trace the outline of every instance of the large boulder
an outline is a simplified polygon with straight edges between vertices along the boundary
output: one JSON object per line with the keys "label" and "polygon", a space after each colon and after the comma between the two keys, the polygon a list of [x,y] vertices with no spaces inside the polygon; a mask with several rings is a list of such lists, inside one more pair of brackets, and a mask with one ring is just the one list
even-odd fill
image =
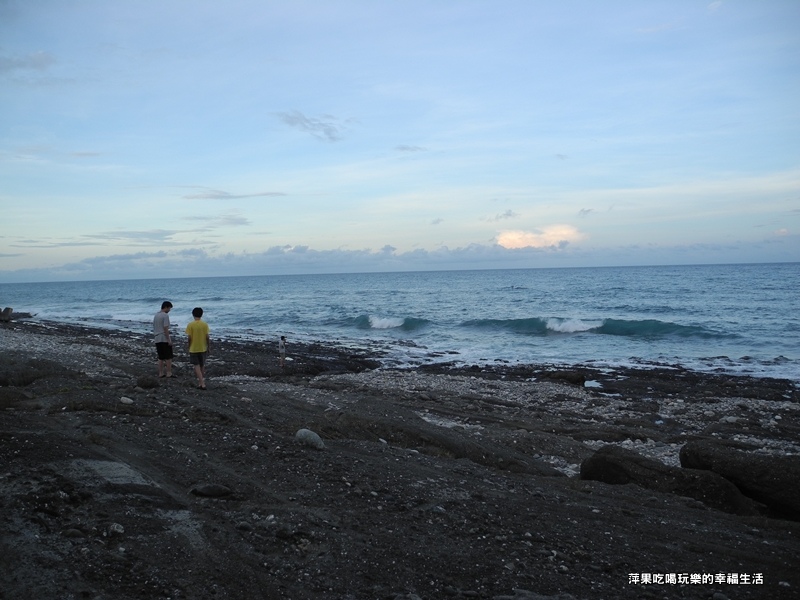
{"label": "large boulder", "polygon": [[599,481],[610,484],[635,484],[647,489],[693,498],[713,508],[738,515],[755,515],[761,513],[759,505],[743,495],[733,484],[722,477],[709,471],[682,468],[670,466],[632,451],[613,445],[606,445],[597,450],[592,456],[583,461],[580,472],[581,479]]}
{"label": "large boulder", "polygon": [[796,520],[800,520],[800,456],[783,456],[761,455],[729,447],[710,441],[693,441],[684,445],[680,453],[681,465],[686,468],[707,470],[716,473],[733,483],[745,495],[767,506],[772,516]]}

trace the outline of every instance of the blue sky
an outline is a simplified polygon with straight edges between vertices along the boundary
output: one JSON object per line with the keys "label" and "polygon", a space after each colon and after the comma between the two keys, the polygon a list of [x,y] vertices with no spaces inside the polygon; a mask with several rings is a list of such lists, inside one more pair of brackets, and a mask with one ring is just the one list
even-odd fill
{"label": "blue sky", "polygon": [[800,1],[786,1],[394,0],[225,1],[0,0],[0,282],[188,276],[452,269],[800,261]]}

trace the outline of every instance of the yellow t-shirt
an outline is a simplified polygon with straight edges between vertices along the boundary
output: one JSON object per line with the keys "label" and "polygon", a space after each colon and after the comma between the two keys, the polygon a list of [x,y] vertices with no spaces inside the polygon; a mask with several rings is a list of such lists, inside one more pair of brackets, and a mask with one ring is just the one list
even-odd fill
{"label": "yellow t-shirt", "polygon": [[202,353],[208,351],[208,345],[209,327],[207,323],[201,320],[194,320],[187,325],[185,332],[190,338],[189,353]]}

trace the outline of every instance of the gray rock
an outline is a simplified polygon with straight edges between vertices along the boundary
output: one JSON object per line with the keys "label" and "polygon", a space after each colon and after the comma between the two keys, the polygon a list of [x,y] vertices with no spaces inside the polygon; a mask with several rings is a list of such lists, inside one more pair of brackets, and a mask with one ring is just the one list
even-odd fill
{"label": "gray rock", "polygon": [[647,489],[693,498],[712,508],[739,515],[755,515],[761,513],[759,505],[743,495],[731,482],[716,474],[709,471],[686,469],[670,466],[614,445],[605,445],[582,463],[580,473],[581,479],[599,481],[610,484],[625,484],[632,483]]}
{"label": "gray rock", "polygon": [[684,445],[680,452],[680,463],[685,468],[706,470],[716,473],[732,483],[745,495],[765,505],[773,515],[794,520],[800,520],[800,456],[770,456],[756,454],[708,441],[693,441]]}
{"label": "gray rock", "polygon": [[312,431],[304,428],[297,431],[294,438],[300,443],[307,446],[320,450],[325,449],[325,444],[319,435]]}

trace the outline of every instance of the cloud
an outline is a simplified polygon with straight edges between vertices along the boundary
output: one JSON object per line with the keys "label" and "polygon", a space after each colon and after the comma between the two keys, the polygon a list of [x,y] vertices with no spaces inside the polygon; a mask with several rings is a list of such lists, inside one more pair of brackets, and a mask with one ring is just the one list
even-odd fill
{"label": "cloud", "polygon": [[238,199],[260,197],[277,197],[286,196],[286,194],[281,192],[263,192],[243,194],[232,194],[228,192],[220,190],[216,190],[199,186],[188,186],[198,189],[205,190],[204,192],[192,194],[184,195],[183,199],[210,199],[214,200],[218,199],[223,200]]}
{"label": "cloud", "polygon": [[296,110],[291,112],[287,112],[277,113],[281,121],[290,126],[309,133],[318,139],[325,141],[334,142],[342,139],[342,135],[346,128],[337,118],[330,115],[324,115],[319,118],[314,118],[308,117]]}
{"label": "cloud", "polygon": [[399,145],[395,147],[395,149],[402,152],[417,152],[426,151],[427,149],[423,147],[418,146],[406,145]]}
{"label": "cloud", "polygon": [[715,1],[710,3],[707,8],[709,12],[716,12],[722,7],[723,3],[721,0],[717,0]]}
{"label": "cloud", "polygon": [[63,241],[27,240],[9,244],[10,246],[15,247],[34,249],[51,249],[58,248],[79,247],[98,246],[105,245],[101,242],[79,241]]}
{"label": "cloud", "polygon": [[142,230],[116,231],[93,234],[87,234],[81,237],[93,240],[101,240],[105,242],[121,242],[132,245],[186,245],[175,241],[173,237],[186,231],[179,230],[169,230],[155,229],[153,230]]}
{"label": "cloud", "polygon": [[498,214],[493,217],[482,219],[489,222],[497,222],[502,220],[515,218],[520,215],[509,209],[502,214]]}
{"label": "cloud", "polygon": [[[737,242],[720,245],[663,246],[652,244],[606,248],[568,247],[569,235],[582,235],[573,228],[561,224],[536,233],[518,232],[517,240],[530,236],[543,246],[505,247],[498,243],[474,244],[453,248],[442,246],[430,250],[421,248],[399,253],[389,244],[375,251],[368,248],[352,250],[345,249],[317,250],[305,245],[280,245],[269,247],[262,251],[216,254],[207,249],[195,247],[119,254],[89,258],[55,267],[0,270],[0,281],[19,282],[151,278],[155,272],[160,277],[183,277],[200,272],[207,276],[220,276],[337,273],[396,272],[472,269],[681,264],[695,264],[698,254],[715,263],[782,262],[800,260],[800,235],[777,236],[754,243]],[[564,235],[555,235],[557,228],[564,228]]]}
{"label": "cloud", "polygon": [[585,217],[587,216],[595,210],[590,208],[588,209],[580,209],[578,215],[581,217]]}
{"label": "cloud", "polygon": [[4,56],[0,56],[0,73],[10,72],[17,70],[27,70],[44,71],[56,62],[55,58],[47,52],[40,51],[35,53],[24,56],[18,56],[12,57]]}
{"label": "cloud", "polygon": [[248,226],[253,223],[245,217],[235,213],[226,214],[217,216],[191,216],[186,218],[186,220],[203,222],[207,223],[209,227],[244,226]]}
{"label": "cloud", "polygon": [[564,248],[570,243],[583,239],[587,237],[571,225],[551,225],[539,231],[532,232],[517,230],[503,231],[497,237],[497,243],[504,248],[509,249],[534,248],[547,248],[551,249]]}
{"label": "cloud", "polygon": [[441,218],[436,218],[431,221],[431,225],[436,225],[440,224],[445,220]]}

